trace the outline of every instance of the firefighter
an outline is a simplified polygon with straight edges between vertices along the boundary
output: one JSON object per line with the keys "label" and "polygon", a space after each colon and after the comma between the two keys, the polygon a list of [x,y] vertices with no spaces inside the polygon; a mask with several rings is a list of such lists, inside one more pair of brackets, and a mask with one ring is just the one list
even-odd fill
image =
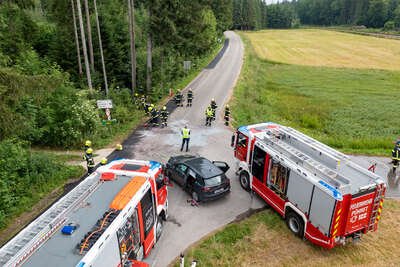
{"label": "firefighter", "polygon": [[84,147],[84,151],[85,151],[92,146],[92,142],[90,140],[86,140],[85,143]]}
{"label": "firefighter", "polygon": [[140,99],[140,103],[141,107],[145,112],[146,110],[146,99],[144,95],[142,95]]}
{"label": "firefighter", "polygon": [[183,106],[183,96],[181,92],[181,90],[178,90],[176,94],[174,100],[175,98],[175,102],[178,107]]}
{"label": "firefighter", "polygon": [[229,125],[230,115],[230,109],[229,105],[226,105],[225,109],[224,118],[226,127],[227,126]]}
{"label": "firefighter", "polygon": [[100,165],[103,166],[107,164],[107,158],[102,158],[100,162]]}
{"label": "firefighter", "polygon": [[87,166],[88,174],[91,174],[94,170],[95,165],[93,157],[93,150],[92,148],[88,148],[85,152],[85,154],[82,158],[86,160]]}
{"label": "firefighter", "polygon": [[151,117],[151,121],[150,121],[152,125],[153,126],[157,126],[159,125],[158,121],[159,113],[155,107],[154,108],[154,104],[151,108],[150,113]]}
{"label": "firefighter", "polygon": [[122,145],[118,143],[115,148],[117,151],[122,151],[123,150],[123,146]]}
{"label": "firefighter", "polygon": [[211,122],[213,119],[213,115],[214,113],[210,105],[209,108],[208,106],[205,112],[206,118],[206,124],[204,125],[208,126],[211,126]]}
{"label": "firefighter", "polygon": [[213,112],[213,114],[212,119],[215,120],[216,116],[216,111],[217,107],[218,107],[214,98],[211,100],[211,102],[210,106]]}
{"label": "firefighter", "polygon": [[400,158],[400,140],[396,142],[395,146],[392,151],[392,156],[393,172],[395,173],[398,166],[399,166]]}
{"label": "firefighter", "polygon": [[186,142],[186,152],[188,152],[189,148],[188,150],[189,145],[190,135],[190,129],[187,128],[187,125],[185,125],[184,128],[181,129],[182,143],[180,151],[183,151],[183,149]]}
{"label": "firefighter", "polygon": [[187,93],[187,106],[190,107],[192,106],[193,94],[193,92],[191,88],[190,87]]}
{"label": "firefighter", "polygon": [[163,106],[162,110],[160,111],[161,125],[162,127],[166,127],[167,126],[167,122],[169,114],[167,110],[166,106]]}
{"label": "firefighter", "polygon": [[140,98],[138,93],[135,93],[134,96],[134,103],[137,109],[140,110],[141,99]]}

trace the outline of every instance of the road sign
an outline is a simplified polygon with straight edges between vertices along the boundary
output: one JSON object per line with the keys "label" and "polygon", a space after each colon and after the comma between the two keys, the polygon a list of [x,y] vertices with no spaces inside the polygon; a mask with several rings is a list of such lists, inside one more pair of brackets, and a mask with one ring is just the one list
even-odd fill
{"label": "road sign", "polygon": [[108,109],[113,108],[112,100],[110,99],[106,99],[108,100],[99,100],[97,101],[97,105],[99,109]]}

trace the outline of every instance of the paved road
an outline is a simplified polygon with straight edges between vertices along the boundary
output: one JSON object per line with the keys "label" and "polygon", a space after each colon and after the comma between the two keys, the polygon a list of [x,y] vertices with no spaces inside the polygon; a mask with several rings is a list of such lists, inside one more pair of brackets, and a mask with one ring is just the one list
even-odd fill
{"label": "paved road", "polygon": [[[112,153],[111,158],[122,157],[141,159],[151,159],[166,162],[170,156],[180,154],[180,129],[186,124],[191,130],[190,149],[189,153],[202,155],[212,160],[222,160],[227,162],[231,167],[227,174],[231,179],[232,191],[228,196],[214,202],[203,204],[198,207],[193,207],[186,203],[190,196],[179,187],[175,186],[169,188],[169,219],[166,223],[162,237],[146,261],[153,266],[166,266],[187,247],[209,233],[233,221],[239,216],[247,212],[251,209],[258,209],[265,205],[257,198],[251,199],[250,195],[241,188],[233,170],[233,154],[230,143],[232,133],[230,129],[223,125],[223,105],[228,101],[233,88],[239,75],[243,59],[243,45],[238,35],[232,32],[226,32],[227,42],[218,57],[206,68],[200,74],[190,85],[194,92],[194,99],[192,108],[184,107],[176,108],[171,114],[168,127],[163,129],[155,128],[150,130],[140,129],[131,135],[124,144],[124,151]],[[209,104],[214,97],[218,105],[216,122],[210,127],[205,127],[205,109]]]}

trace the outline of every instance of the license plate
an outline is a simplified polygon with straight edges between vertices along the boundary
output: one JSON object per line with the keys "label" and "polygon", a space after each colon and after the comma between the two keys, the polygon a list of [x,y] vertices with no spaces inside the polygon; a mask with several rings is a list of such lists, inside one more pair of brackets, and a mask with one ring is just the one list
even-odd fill
{"label": "license plate", "polygon": [[214,193],[216,194],[220,193],[224,191],[224,188],[220,188],[222,189],[215,190]]}

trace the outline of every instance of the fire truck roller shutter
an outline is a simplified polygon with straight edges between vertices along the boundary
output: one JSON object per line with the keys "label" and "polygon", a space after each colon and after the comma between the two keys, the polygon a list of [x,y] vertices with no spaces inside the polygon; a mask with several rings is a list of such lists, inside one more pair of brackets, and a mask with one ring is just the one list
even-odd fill
{"label": "fire truck roller shutter", "polygon": [[325,236],[329,236],[330,229],[332,217],[336,202],[336,199],[328,193],[317,187],[315,187],[311,204],[309,218],[310,222],[322,232]]}
{"label": "fire truck roller shutter", "polygon": [[308,214],[309,212],[312,196],[314,188],[314,185],[310,182],[303,176],[298,173],[297,174],[297,170],[292,170],[289,177],[287,191],[287,196],[289,201],[293,204],[305,214]]}

